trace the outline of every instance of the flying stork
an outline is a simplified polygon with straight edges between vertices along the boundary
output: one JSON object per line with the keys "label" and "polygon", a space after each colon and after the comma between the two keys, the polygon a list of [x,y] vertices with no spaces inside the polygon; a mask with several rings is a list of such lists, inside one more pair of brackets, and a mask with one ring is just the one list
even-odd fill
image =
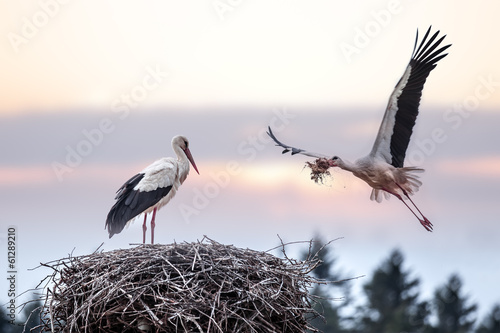
{"label": "flying stork", "polygon": [[172,140],[172,147],[178,158],[167,157],[157,160],[124,183],[118,190],[115,198],[116,202],[112,207],[107,216],[105,227],[107,227],[110,239],[115,234],[120,233],[124,228],[127,225],[139,215],[144,212],[143,233],[143,243],[145,243],[146,233],[147,228],[146,223],[147,214],[151,212],[153,213],[151,221],[151,244],[154,244],[154,233],[156,212],[173,198],[181,184],[185,181],[190,169],[190,162],[198,174],[198,170],[189,149],[189,141],[183,136],[175,136]]}
{"label": "flying stork", "polygon": [[[411,59],[402,76],[391,95],[374,144],[372,150],[368,155],[357,160],[353,163],[342,159],[337,156],[329,156],[310,152],[283,144],[275,137],[270,127],[268,134],[275,142],[279,146],[284,148],[283,154],[291,151],[291,155],[300,154],[326,160],[330,167],[337,167],[349,171],[372,187],[370,199],[381,202],[384,196],[387,200],[391,194],[400,199],[417,218],[427,231],[432,231],[433,225],[420,211],[410,197],[413,193],[417,191],[422,183],[416,174],[425,170],[414,167],[404,167],[403,163],[412,132],[418,113],[419,104],[424,84],[429,74],[436,66],[437,62],[446,56],[443,52],[452,45],[447,45],[437,49],[446,36],[442,36],[438,40],[439,30],[429,38],[431,28],[430,26],[418,47],[418,30]],[[403,200],[408,199],[418,212],[420,216]]]}

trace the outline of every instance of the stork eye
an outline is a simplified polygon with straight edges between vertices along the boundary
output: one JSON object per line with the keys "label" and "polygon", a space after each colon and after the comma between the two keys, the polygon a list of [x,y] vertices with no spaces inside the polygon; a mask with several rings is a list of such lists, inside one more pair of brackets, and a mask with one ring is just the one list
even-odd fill
{"label": "stork eye", "polygon": [[336,156],[332,157],[332,160],[336,160],[340,159]]}

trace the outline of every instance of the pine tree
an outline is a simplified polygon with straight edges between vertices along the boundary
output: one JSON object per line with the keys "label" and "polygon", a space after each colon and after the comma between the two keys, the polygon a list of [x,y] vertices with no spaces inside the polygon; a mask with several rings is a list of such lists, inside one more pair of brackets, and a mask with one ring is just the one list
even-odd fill
{"label": "pine tree", "polygon": [[[316,285],[311,292],[312,295],[317,296],[317,302],[313,305],[314,309],[324,317],[324,319],[318,318],[311,321],[312,325],[324,332],[332,333],[341,332],[345,332],[342,323],[343,319],[340,313],[343,307],[347,306],[348,302],[350,289],[349,285],[346,281],[342,281],[326,285]],[[311,247],[302,255],[303,259],[315,254],[322,264],[312,271],[313,276],[319,279],[327,281],[339,281],[345,278],[335,267],[336,259],[332,252],[332,247],[325,246],[326,242],[322,237],[316,235]],[[331,300],[333,293],[340,289],[340,296],[333,296],[342,300]]]}
{"label": "pine tree", "polygon": [[32,330],[36,327],[40,325],[40,315],[42,304],[42,302],[38,299],[35,298],[29,302],[23,310],[23,315],[25,322],[23,323],[25,332],[40,332],[41,329]]}
{"label": "pine tree", "polygon": [[429,313],[427,302],[418,303],[418,294],[419,279],[410,279],[410,273],[403,270],[403,264],[404,258],[402,253],[398,250],[394,250],[390,255],[374,273],[372,280],[363,286],[368,302],[358,323],[358,330],[368,333],[369,332],[377,333],[384,332],[423,332],[426,325],[427,317]]}
{"label": "pine tree", "polygon": [[491,312],[483,321],[476,331],[476,333],[496,333],[500,332],[500,302],[499,304],[495,304]]}
{"label": "pine tree", "polygon": [[440,288],[437,289],[434,296],[434,304],[437,311],[438,322],[437,327],[439,333],[466,333],[471,331],[475,321],[473,314],[477,308],[477,304],[468,305],[468,297],[462,294],[462,282],[460,278],[457,274],[452,274],[446,284]]}
{"label": "pine tree", "polygon": [[[7,314],[3,306],[1,306],[0,309],[0,332],[4,332],[6,333],[11,331],[11,326],[13,326],[9,323],[9,319],[7,318]],[[1,305],[3,303],[1,302],[0,302]]]}

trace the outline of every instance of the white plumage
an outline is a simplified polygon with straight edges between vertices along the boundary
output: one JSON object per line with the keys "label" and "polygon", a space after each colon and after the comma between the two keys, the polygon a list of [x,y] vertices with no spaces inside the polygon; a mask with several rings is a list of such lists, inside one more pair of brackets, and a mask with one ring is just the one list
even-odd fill
{"label": "white plumage", "polygon": [[[376,138],[372,150],[368,155],[353,162],[346,161],[336,156],[330,157],[326,155],[314,153],[286,145],[277,140],[270,128],[268,133],[278,146],[285,148],[283,153],[300,154],[327,160],[331,167],[337,167],[349,171],[372,187],[371,200],[381,202],[384,197],[389,198],[391,194],[401,200],[419,220],[426,230],[432,231],[432,224],[420,211],[410,198],[419,188],[421,184],[417,174],[425,170],[414,167],[404,167],[403,163],[405,158],[406,152],[418,113],[418,109],[424,84],[429,74],[436,66],[437,62],[447,55],[442,52],[452,45],[447,45],[436,50],[445,36],[436,40],[439,34],[439,30],[427,40],[431,30],[429,27],[417,50],[418,31],[412,56],[408,65],[391,95]],[[403,200],[408,199],[419,213],[421,217]]]}
{"label": "white plumage", "polygon": [[143,243],[145,243],[146,223],[147,214],[153,212],[151,223],[151,242],[154,243],[154,232],[156,211],[168,203],[175,195],[179,187],[185,180],[189,172],[191,163],[198,174],[198,171],[189,149],[189,142],[184,136],[177,136],[172,139],[172,147],[178,158],[167,157],[159,159],[128,180],[117,192],[115,199],[117,200],[108,214],[105,226],[108,230],[110,239],[115,234],[120,233],[123,229],[128,224],[141,214],[144,213],[143,233]]}

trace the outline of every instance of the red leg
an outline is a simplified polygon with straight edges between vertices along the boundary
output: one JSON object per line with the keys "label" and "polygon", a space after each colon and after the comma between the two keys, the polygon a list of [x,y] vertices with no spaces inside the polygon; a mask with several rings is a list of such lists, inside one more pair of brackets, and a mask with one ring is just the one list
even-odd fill
{"label": "red leg", "polygon": [[400,185],[396,183],[397,186],[401,189],[403,193],[409,200],[417,210],[420,214],[422,216],[423,220],[419,218],[419,220],[426,230],[431,231],[433,226],[431,222],[425,217],[416,205],[412,200],[406,191]]}
{"label": "red leg", "polygon": [[157,209],[158,208],[154,208],[153,213],[151,224],[151,244],[154,244],[154,235],[155,221],[155,217]]}
{"label": "red leg", "polygon": [[145,244],[146,232],[147,228],[146,224],[147,214],[146,212],[144,215],[143,229],[143,244]]}
{"label": "red leg", "polygon": [[420,214],[422,215],[423,219],[423,220],[419,217],[403,199],[399,194],[386,189],[382,189],[385,191],[395,196],[401,201],[405,204],[405,205],[413,214],[427,231],[432,231],[432,225],[428,219],[420,212],[413,202],[409,197],[405,190],[403,190],[399,184],[397,184],[399,188],[400,187],[404,194],[412,203],[417,209]]}

